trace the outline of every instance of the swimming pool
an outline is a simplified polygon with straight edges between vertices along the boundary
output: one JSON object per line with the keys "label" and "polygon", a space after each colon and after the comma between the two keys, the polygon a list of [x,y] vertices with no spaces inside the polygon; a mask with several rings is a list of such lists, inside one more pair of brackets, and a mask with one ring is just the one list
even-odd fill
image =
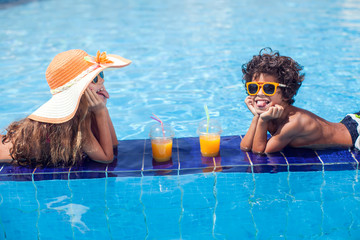
{"label": "swimming pool", "polygon": [[[50,97],[44,75],[47,65],[58,52],[79,47],[94,55],[99,50],[116,53],[132,60],[133,64],[119,71],[106,73],[106,86],[111,96],[108,105],[119,140],[147,139],[151,122],[150,116],[153,112],[174,127],[177,138],[196,137],[197,122],[205,118],[203,104],[208,104],[211,117],[217,117],[222,123],[224,136],[241,135],[246,132],[251,116],[243,102],[245,94],[241,79],[241,64],[247,61],[262,48],[268,46],[292,57],[305,67],[306,79],[296,98],[295,105],[309,110],[331,121],[340,121],[347,113],[358,111],[359,87],[360,9],[356,1],[242,1],[229,0],[213,1],[198,0],[192,1],[144,1],[88,1],[75,4],[71,1],[16,1],[5,4],[0,0],[0,68],[3,80],[0,86],[0,127],[4,128],[12,121],[27,116]],[[360,237],[358,169],[349,171],[329,171],[334,169],[301,172],[284,170],[274,174],[269,173],[213,171],[182,175],[175,170],[172,175],[157,176],[138,171],[139,176],[107,176],[105,171],[100,171],[101,178],[71,178],[66,171],[51,180],[39,181],[30,173],[16,175],[29,181],[0,181],[0,239],[47,239],[54,236],[64,239],[241,239],[245,238],[332,239],[356,239]]]}
{"label": "swimming pool", "polygon": [[12,239],[16,236],[20,239],[53,239],[54,235],[61,239],[269,239],[273,238],[304,239],[356,239],[359,235],[359,188],[357,171],[336,171],[334,172],[291,172],[274,174],[224,173],[208,173],[191,175],[169,176],[125,177],[84,180],[20,182],[12,181],[5,183],[1,182],[2,196],[1,213],[2,231],[7,235],[1,239]]}

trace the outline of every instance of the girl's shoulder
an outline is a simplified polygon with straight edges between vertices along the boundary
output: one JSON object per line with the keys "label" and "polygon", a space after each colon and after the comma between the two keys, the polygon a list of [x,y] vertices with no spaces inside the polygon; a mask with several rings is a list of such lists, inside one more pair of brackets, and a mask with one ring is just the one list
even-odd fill
{"label": "girl's shoulder", "polygon": [[0,162],[11,162],[12,160],[11,156],[10,155],[10,148],[12,147],[12,143],[11,142],[7,142],[3,144],[2,141],[3,136],[1,134],[0,137]]}

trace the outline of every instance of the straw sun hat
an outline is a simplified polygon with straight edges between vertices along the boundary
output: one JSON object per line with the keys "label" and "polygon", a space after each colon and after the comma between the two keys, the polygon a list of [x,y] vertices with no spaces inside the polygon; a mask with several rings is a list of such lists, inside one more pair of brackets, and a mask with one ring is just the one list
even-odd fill
{"label": "straw sun hat", "polygon": [[96,57],[89,56],[85,51],[77,49],[75,50],[70,50],[56,55],[46,70],[46,78],[52,94],[52,98],[31,114],[28,118],[41,122],[52,123],[62,123],[68,121],[75,115],[82,95],[88,86],[97,75],[102,71],[108,68],[120,68],[129,65],[131,61],[116,55],[107,54],[98,52]]}

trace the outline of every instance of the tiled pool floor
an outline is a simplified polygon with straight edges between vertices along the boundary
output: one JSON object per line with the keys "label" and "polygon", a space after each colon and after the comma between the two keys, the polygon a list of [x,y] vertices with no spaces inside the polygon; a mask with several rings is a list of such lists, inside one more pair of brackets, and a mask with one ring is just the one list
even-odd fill
{"label": "tiled pool floor", "polygon": [[240,150],[241,136],[225,136],[221,138],[220,155],[214,158],[201,156],[198,137],[180,138],[174,139],[172,160],[159,164],[152,159],[151,147],[151,143],[149,139],[119,141],[118,149],[118,153],[115,160],[110,164],[102,164],[91,161],[86,161],[80,166],[69,168],[34,168],[14,166],[7,164],[0,164],[0,181],[23,181],[61,179],[75,179],[132,176],[165,175],[189,174],[203,172],[240,172],[271,173],[289,171],[326,171],[349,170],[359,169],[360,153],[354,149],[320,150],[286,148],[281,152],[269,155],[259,155]]}

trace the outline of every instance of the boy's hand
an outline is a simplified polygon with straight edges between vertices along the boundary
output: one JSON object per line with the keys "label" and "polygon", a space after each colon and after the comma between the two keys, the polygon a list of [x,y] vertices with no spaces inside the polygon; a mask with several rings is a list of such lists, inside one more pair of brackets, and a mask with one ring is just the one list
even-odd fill
{"label": "boy's hand", "polygon": [[245,98],[245,102],[248,108],[253,114],[254,116],[259,115],[256,112],[254,105],[255,101],[254,103],[254,97],[252,96],[248,96]]}
{"label": "boy's hand", "polygon": [[274,119],[280,118],[284,110],[284,108],[280,105],[276,104],[276,105],[269,108],[269,110],[261,114],[260,113],[260,118],[264,121],[268,121]]}
{"label": "boy's hand", "polygon": [[91,88],[87,88],[85,91],[85,95],[87,99],[89,107],[89,111],[92,112],[96,112],[100,110],[105,108],[106,106],[106,101],[103,100],[101,96],[98,95],[95,91],[90,89]]}

